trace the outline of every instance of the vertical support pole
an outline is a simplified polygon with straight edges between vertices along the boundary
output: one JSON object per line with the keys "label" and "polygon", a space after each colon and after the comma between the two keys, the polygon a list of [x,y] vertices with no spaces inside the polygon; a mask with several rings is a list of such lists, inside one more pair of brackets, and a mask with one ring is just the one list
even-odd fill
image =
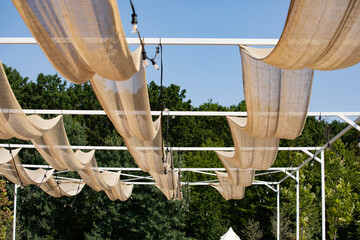
{"label": "vertical support pole", "polygon": [[20,185],[15,184],[14,195],[14,209],[13,224],[13,240],[15,240],[16,236],[16,218],[17,202],[17,190],[19,186]]}
{"label": "vertical support pole", "polygon": [[326,224],[325,199],[325,164],[324,151],[321,151],[321,186],[322,204],[322,239],[325,240],[326,238]]}
{"label": "vertical support pole", "polygon": [[300,191],[299,187],[300,183],[299,178],[299,173],[300,169],[298,169],[296,173],[296,182],[297,180],[296,187],[296,239],[299,240],[299,233],[300,229],[299,222],[299,216],[300,212],[299,205],[299,196]]}
{"label": "vertical support pole", "polygon": [[280,240],[280,184],[278,184],[277,187],[277,240]]}

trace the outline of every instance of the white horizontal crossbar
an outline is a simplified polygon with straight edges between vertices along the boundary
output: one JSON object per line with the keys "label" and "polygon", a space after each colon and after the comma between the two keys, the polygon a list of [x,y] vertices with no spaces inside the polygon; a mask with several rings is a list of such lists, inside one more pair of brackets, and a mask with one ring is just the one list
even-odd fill
{"label": "white horizontal crossbar", "polygon": [[[103,110],[59,110],[37,109],[25,109],[22,111],[26,114],[43,114],[66,115],[107,115]],[[247,112],[238,112],[222,111],[224,112],[218,111],[163,111],[164,116],[170,115],[168,116],[247,116]],[[360,112],[308,112],[307,116],[360,116]],[[162,111],[151,111],[151,115],[156,116],[160,115]],[[12,111],[10,110],[4,110],[1,111]],[[121,112],[118,113],[121,114]]]}
{"label": "white horizontal crossbar", "polygon": [[[157,45],[161,42],[162,45],[222,45],[235,46],[240,45],[263,46],[274,46],[278,43],[278,39],[257,39],[235,38],[144,38],[144,44],[149,45]],[[0,37],[0,44],[37,44],[36,38],[28,37]],[[140,43],[138,38],[127,38],[128,45],[139,45]],[[68,42],[68,39],[60,39],[56,38],[58,39],[53,39],[54,42]],[[97,41],[102,43],[104,40],[98,39],[89,38],[88,41],[95,42]]]}
{"label": "white horizontal crossbar", "polygon": [[[234,151],[234,147],[172,147],[168,149],[170,150],[175,151]],[[72,150],[78,150],[76,149],[83,150],[127,150],[127,146],[70,146]],[[301,151],[306,150],[311,151],[315,151],[320,149],[320,147],[279,147],[278,150],[281,151]],[[35,148],[35,146],[31,144],[0,144],[0,147],[9,148],[9,147],[14,148],[26,148],[31,149]],[[47,148],[47,146],[45,145],[40,145],[39,147]],[[68,146],[57,146],[60,148],[67,148]]]}

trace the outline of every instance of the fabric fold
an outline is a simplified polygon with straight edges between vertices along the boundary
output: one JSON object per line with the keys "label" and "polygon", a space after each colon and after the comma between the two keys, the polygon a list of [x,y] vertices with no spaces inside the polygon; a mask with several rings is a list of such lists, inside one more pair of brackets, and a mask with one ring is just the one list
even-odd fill
{"label": "fabric fold", "polygon": [[290,139],[294,139],[300,135],[305,125],[310,98],[314,71],[310,69],[292,70],[285,70],[275,67],[253,58],[242,48],[240,48],[242,63],[244,92],[248,115],[248,119],[243,129],[252,136],[258,138],[265,138],[272,137]]}
{"label": "fabric fold", "polygon": [[271,51],[270,49],[262,50],[246,47],[253,57],[273,66],[280,68],[293,70],[298,69],[309,68],[317,70],[335,70],[349,67],[356,64],[360,61],[360,27],[360,2],[356,0],[345,0],[341,1],[335,0],[320,0],[316,1],[310,0],[292,0],[290,6],[285,26],[279,41],[275,48]]}
{"label": "fabric fold", "polygon": [[279,138],[255,138],[250,135],[243,130],[243,128],[247,121],[246,118],[234,117],[227,117],[228,123],[230,127],[231,132],[234,143],[235,151],[216,151],[217,154],[222,163],[230,175],[232,171],[236,171],[236,169],[254,169],[265,170],[269,168],[274,162],[276,158],[278,150],[279,142]]}
{"label": "fabric fold", "polygon": [[97,1],[85,0],[79,2],[70,0],[60,1],[34,0],[12,0],[15,6],[26,24],[49,60],[60,74],[73,83],[79,84],[87,82],[96,73],[103,77],[118,81],[128,80],[138,70],[138,66],[132,58],[123,30],[116,0],[101,0]]}
{"label": "fabric fold", "polygon": [[[103,0],[97,1],[85,0],[80,3],[69,0],[61,1],[52,1],[40,0],[36,1],[24,0],[12,0],[15,6],[47,57],[59,73],[73,83],[80,84],[89,80],[105,112],[119,133],[123,137],[130,152],[141,169],[152,174],[163,174],[164,170],[163,159],[163,150],[160,120],[152,122],[145,71],[142,62],[141,47],[131,54],[123,30],[116,0]],[[72,170],[82,170],[75,160],[74,164],[66,163]],[[54,149],[50,149],[51,154],[58,158],[63,156]],[[44,153],[51,162],[51,157],[49,153]],[[41,144],[42,138],[37,144]]]}
{"label": "fabric fold", "polygon": [[215,188],[223,197],[226,201],[233,199],[237,199],[238,200],[244,198],[245,191],[245,187],[243,186],[234,186],[232,182],[226,173],[217,173],[217,176],[219,180],[219,183],[211,184],[211,186]]}
{"label": "fabric fold", "polygon": [[23,167],[19,159],[18,154],[21,148],[10,151],[0,148],[0,172],[9,180],[15,184],[24,186],[31,185],[35,185],[39,187],[48,194],[54,197],[68,196],[72,196],[76,195],[81,191],[85,184],[81,181],[75,180],[59,180],[55,179],[53,175],[54,169],[41,169],[31,170]]}

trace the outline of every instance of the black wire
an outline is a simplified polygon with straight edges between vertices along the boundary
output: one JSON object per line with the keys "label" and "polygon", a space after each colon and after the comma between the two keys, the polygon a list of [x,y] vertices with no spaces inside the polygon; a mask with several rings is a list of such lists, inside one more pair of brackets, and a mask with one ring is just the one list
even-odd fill
{"label": "black wire", "polygon": [[325,122],[322,124],[320,123],[322,127],[324,134],[326,138],[327,144],[328,142],[327,147],[330,148],[339,158],[340,156],[343,160],[343,156],[336,151],[334,151],[336,150],[332,148],[330,143],[329,141],[329,137],[326,131],[325,130],[324,126]]}
{"label": "black wire", "polygon": [[81,181],[80,179],[79,182],[79,183],[75,197],[71,203],[70,206],[72,207],[76,199],[79,192]]}
{"label": "black wire", "polygon": [[12,151],[11,145],[9,144],[8,143],[9,148],[9,152],[12,158],[13,163],[15,168],[16,173],[19,179],[21,184],[20,186],[22,187],[23,185],[23,183],[19,174],[14,158]]}
{"label": "black wire", "polygon": [[181,172],[180,168],[181,164],[181,159],[180,155],[181,153],[179,150],[178,155],[178,183],[177,190],[176,195],[177,193],[177,198],[179,198],[178,192],[179,194],[180,192],[180,196],[182,191],[181,186]]}
{"label": "black wire", "polygon": [[135,14],[136,14],[134,6],[132,2],[132,0],[130,0],[130,4],[134,15]]}
{"label": "black wire", "polygon": [[55,180],[60,191],[60,196],[62,197],[63,196],[61,186],[60,188],[60,184],[56,178],[55,179]]}
{"label": "black wire", "polygon": [[[160,123],[161,128],[160,130],[162,133],[163,127],[162,129],[163,121],[163,113],[164,109],[163,92],[163,52],[162,48],[161,39],[160,40],[160,45],[159,43],[160,49],[160,53],[161,69],[160,86],[160,96],[161,106]],[[162,160],[164,164],[165,162],[165,154],[164,145],[164,141],[163,136],[161,140],[162,154]]]}
{"label": "black wire", "polygon": [[31,194],[32,196],[35,192],[41,185],[46,177],[46,175],[50,167],[50,165],[47,166],[49,167],[45,170],[47,171],[45,172],[43,177],[39,185],[36,185],[34,189],[32,190]]}

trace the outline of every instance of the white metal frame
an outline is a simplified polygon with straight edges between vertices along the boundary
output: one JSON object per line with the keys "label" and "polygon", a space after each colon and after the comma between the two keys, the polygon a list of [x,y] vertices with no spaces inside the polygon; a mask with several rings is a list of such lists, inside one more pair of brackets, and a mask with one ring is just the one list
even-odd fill
{"label": "white metal frame", "polygon": [[[265,185],[277,193],[277,239],[280,239],[280,186],[283,181],[290,177],[296,180],[297,186],[297,224],[296,235],[299,240],[299,170],[306,164],[313,159],[321,163],[322,208],[322,239],[325,239],[326,234],[325,223],[325,165],[324,150],[327,146],[335,141],[352,128],[352,127],[360,131],[360,127],[357,123],[360,119],[360,112],[341,112],[331,113],[309,112],[307,116],[336,116],[350,125],[347,127],[322,147],[310,148],[306,147],[279,149],[280,150],[293,150],[302,151],[310,157],[296,168],[270,168],[268,173],[276,173],[281,172],[285,173],[285,177],[278,182],[271,182],[255,181],[254,184],[260,184]],[[240,39],[180,38],[144,38],[145,45],[156,45],[160,43],[163,45],[221,45],[234,46],[241,45],[264,46],[275,46],[279,39]],[[50,114],[105,115],[105,111],[89,110],[23,110],[27,114]],[[241,112],[187,112],[169,111],[164,113],[173,116],[245,116],[248,114]],[[0,40],[0,44],[38,44],[34,38],[2,38]],[[122,146],[113,147],[107,146],[72,146],[73,149],[126,150],[126,147]],[[226,150],[233,150],[233,148],[194,148],[177,147],[172,149],[176,151],[203,151]],[[16,199],[18,186],[15,185],[14,213],[13,234],[13,239],[15,239],[16,218]],[[209,174],[210,168],[187,169],[183,168],[182,171],[191,171],[203,174]],[[138,45],[140,41],[136,38],[127,38],[129,45]],[[33,145],[21,144],[11,144],[11,147],[33,148]],[[192,184],[201,185],[209,185],[209,182],[200,182]],[[357,116],[358,118],[353,122],[348,116]],[[121,169],[131,171],[138,171],[138,169],[121,168]],[[160,115],[160,111],[153,111],[151,115]],[[137,179],[146,179],[141,176],[131,175]],[[8,147],[8,144],[1,144],[2,147]],[[144,182],[141,184],[152,184],[154,183]],[[320,152],[321,158],[316,157]],[[276,189],[271,186],[276,184]],[[317,151],[313,154],[309,151]],[[120,168],[108,168],[114,170]],[[139,184],[139,182],[131,182],[135,184]],[[43,167],[38,164],[37,167]],[[296,173],[296,177],[292,174]],[[130,175],[122,173],[124,175]]]}

